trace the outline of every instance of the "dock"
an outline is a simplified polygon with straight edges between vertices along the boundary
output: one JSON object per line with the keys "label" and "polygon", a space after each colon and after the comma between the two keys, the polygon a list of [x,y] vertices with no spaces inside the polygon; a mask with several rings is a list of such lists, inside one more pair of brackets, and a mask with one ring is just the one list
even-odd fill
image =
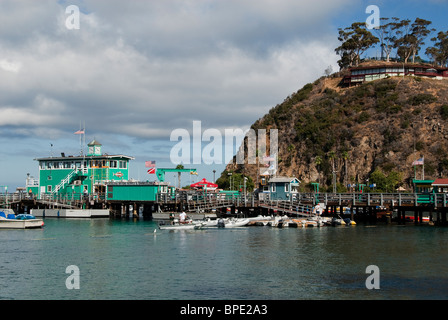
{"label": "dock", "polygon": [[91,194],[78,198],[65,198],[60,195],[47,197],[40,199],[32,197],[25,193],[0,193],[0,207],[13,209],[17,213],[28,213],[32,210],[40,216],[46,216],[69,217],[71,212],[78,210],[97,210],[98,214],[84,214],[85,217],[139,217],[151,219],[170,212],[179,212],[184,211],[191,215],[197,214],[203,217],[207,214],[214,214],[218,216],[229,216],[254,217],[260,215],[285,215],[297,218],[304,218],[314,216],[313,209],[319,203],[322,207],[322,216],[345,216],[357,222],[375,223],[379,221],[403,223],[412,222],[419,225],[428,222],[437,225],[447,225],[448,197],[446,193],[423,194],[415,193],[396,193],[392,194],[376,193],[298,193],[296,199],[286,200],[280,200],[258,199],[256,195],[251,193],[228,196],[224,197],[218,193],[198,191],[177,191],[173,194],[157,193],[153,199],[108,199],[106,194]]}

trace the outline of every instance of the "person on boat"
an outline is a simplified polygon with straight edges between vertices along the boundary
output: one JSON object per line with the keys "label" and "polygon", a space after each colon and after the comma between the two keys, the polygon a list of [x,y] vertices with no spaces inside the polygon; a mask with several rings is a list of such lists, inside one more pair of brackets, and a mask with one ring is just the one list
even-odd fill
{"label": "person on boat", "polygon": [[180,219],[180,223],[182,224],[186,223],[186,218],[187,216],[185,212],[184,211],[179,215]]}
{"label": "person on boat", "polygon": [[172,225],[174,224],[174,219],[175,217],[173,212],[170,212],[169,217],[171,226]]}
{"label": "person on boat", "polygon": [[322,209],[320,205],[319,204],[315,204],[317,205],[313,208],[313,214],[319,216],[322,214]]}

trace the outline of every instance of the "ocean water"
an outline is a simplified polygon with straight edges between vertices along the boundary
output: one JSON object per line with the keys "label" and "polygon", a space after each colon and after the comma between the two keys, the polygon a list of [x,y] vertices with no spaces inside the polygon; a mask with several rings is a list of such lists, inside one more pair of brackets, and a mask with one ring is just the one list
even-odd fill
{"label": "ocean water", "polygon": [[[0,299],[77,300],[106,300],[110,299],[127,300],[307,300],[372,299],[377,300],[402,299],[448,299],[448,228],[427,226],[367,225],[295,229],[279,229],[268,227],[248,227],[232,229],[177,231],[158,230],[155,221],[98,219],[66,219],[46,218],[44,229],[24,230],[0,230]],[[76,266],[79,270],[79,289],[68,289],[66,282],[74,274],[65,272],[68,266]],[[365,271],[370,264],[378,267],[377,289],[367,289],[366,282],[370,274]]]}

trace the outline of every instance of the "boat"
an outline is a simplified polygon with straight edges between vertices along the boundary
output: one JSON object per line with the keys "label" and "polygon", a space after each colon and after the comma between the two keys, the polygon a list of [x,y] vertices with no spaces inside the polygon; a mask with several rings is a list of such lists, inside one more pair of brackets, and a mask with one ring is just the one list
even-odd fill
{"label": "boat", "polygon": [[159,224],[159,226],[158,226],[160,230],[193,230],[202,229],[205,223],[203,222],[194,222],[190,221],[186,223],[179,223],[177,222],[172,224],[168,224],[164,225],[165,224]]}
{"label": "boat", "polygon": [[324,217],[318,216],[314,216],[312,217],[311,217],[306,220],[307,226],[314,226],[321,227],[327,225],[331,223],[331,218]]}
{"label": "boat", "polygon": [[342,225],[346,225],[346,224],[342,218],[333,218],[329,223],[331,224],[329,225],[335,226]]}
{"label": "boat", "polygon": [[6,213],[0,210],[0,229],[24,229],[39,228],[43,227],[44,223],[42,219],[36,219],[33,215],[27,214],[22,214],[16,215],[12,213],[4,214]]}
{"label": "boat", "polygon": [[269,216],[264,216],[260,215],[256,217],[247,218],[250,220],[248,225],[255,226],[264,226],[269,225],[269,227],[272,223],[273,217]]}
{"label": "boat", "polygon": [[356,222],[350,219],[351,218],[346,218],[344,219],[343,219],[346,225],[356,225]]}
{"label": "boat", "polygon": [[318,221],[309,219],[303,222],[303,226],[306,227],[318,227],[319,225],[318,226]]}
{"label": "boat", "polygon": [[271,221],[268,225],[272,227],[279,228],[288,227],[289,220],[290,220],[288,216],[284,215],[286,216],[278,216],[274,217],[273,221]]}
{"label": "boat", "polygon": [[212,220],[211,220],[204,222],[203,228],[235,228],[242,227],[247,225],[252,221],[248,218],[235,218],[229,219],[231,218],[224,219],[220,218],[222,219]]}

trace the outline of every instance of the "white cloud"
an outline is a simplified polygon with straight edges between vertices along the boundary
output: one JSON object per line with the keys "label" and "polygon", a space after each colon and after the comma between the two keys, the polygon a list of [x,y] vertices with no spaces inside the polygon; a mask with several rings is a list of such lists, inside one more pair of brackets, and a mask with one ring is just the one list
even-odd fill
{"label": "white cloud", "polygon": [[15,73],[19,72],[21,68],[21,63],[19,62],[10,61],[3,59],[1,60],[0,61],[0,68],[6,71],[12,72]]}
{"label": "white cloud", "polygon": [[[159,137],[170,127],[189,126],[194,118],[206,120],[212,125],[248,125],[286,96],[311,79],[321,75],[324,67],[335,63],[335,56],[325,36],[311,43],[307,41],[311,34],[325,28],[325,20],[337,6],[334,1],[322,1],[319,5],[296,1],[213,1],[209,0],[191,1],[154,1],[129,3],[121,1],[86,0],[81,3],[85,13],[81,14],[80,30],[65,29],[66,14],[62,5],[56,6],[51,2],[44,2],[48,9],[44,11],[34,2],[8,3],[11,12],[18,15],[17,26],[27,29],[23,19],[29,19],[29,34],[8,49],[8,56],[16,57],[14,63],[0,56],[0,67],[19,74],[17,79],[0,81],[0,108],[12,107],[30,110],[37,95],[43,95],[59,101],[66,107],[63,112],[76,123],[83,118],[90,127],[99,132],[119,132],[130,136]],[[26,7],[33,13],[21,18],[18,12]],[[34,121],[34,125],[53,126],[53,122]],[[0,44],[11,38],[0,34]],[[42,18],[45,27],[35,27]],[[42,110],[34,109],[40,120]],[[13,29],[13,21],[8,18],[8,23]],[[259,110],[258,114],[253,114],[254,109]]]}
{"label": "white cloud", "polygon": [[[313,2],[282,0],[163,0],[145,1],[79,0],[67,1],[1,0],[0,5],[0,45],[3,49],[0,55],[0,132],[5,135],[21,137],[59,138],[65,134],[70,137],[79,126],[79,121],[85,121],[88,134],[97,137],[120,136],[145,140],[169,141],[169,133],[176,128],[191,128],[193,120],[201,120],[204,128],[246,128],[288,95],[321,75],[327,66],[337,62],[333,49],[336,45],[335,31],[330,22],[331,15],[354,0],[324,0]],[[79,5],[81,10],[80,30],[67,30],[65,7],[72,4]]]}

